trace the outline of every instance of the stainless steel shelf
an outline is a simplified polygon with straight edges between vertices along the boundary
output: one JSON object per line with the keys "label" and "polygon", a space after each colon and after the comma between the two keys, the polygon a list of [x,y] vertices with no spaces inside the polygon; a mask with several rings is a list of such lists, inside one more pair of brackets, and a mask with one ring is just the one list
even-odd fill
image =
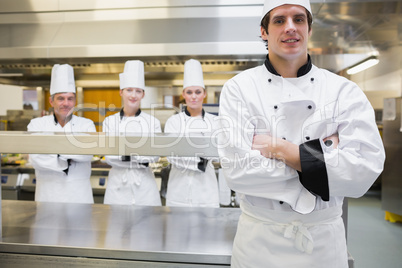
{"label": "stainless steel shelf", "polygon": [[45,154],[82,154],[105,155],[125,155],[136,154],[144,156],[193,156],[218,157],[216,137],[199,134],[195,134],[186,136],[180,136],[172,134],[156,134],[148,137],[138,133],[127,133],[123,136],[110,136],[103,133],[61,133],[39,132],[0,131],[0,147],[1,153],[22,153]]}

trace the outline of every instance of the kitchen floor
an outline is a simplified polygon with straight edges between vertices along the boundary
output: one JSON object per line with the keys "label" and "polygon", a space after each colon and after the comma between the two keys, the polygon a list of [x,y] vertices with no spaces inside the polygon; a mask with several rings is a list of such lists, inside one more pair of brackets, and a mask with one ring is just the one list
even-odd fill
{"label": "kitchen floor", "polygon": [[355,199],[349,198],[348,219],[348,248],[349,252],[355,260],[354,264],[354,268],[397,268],[402,267],[402,223],[392,223],[384,219],[385,215],[385,211],[381,209],[381,191],[377,189],[369,191],[367,194],[360,198]]}

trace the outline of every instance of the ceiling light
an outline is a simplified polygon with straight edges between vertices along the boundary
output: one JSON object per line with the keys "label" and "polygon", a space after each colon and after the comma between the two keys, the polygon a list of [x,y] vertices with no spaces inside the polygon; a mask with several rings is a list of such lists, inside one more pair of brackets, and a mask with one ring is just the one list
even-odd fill
{"label": "ceiling light", "polygon": [[379,61],[377,57],[376,56],[372,56],[358,63],[347,70],[347,74],[351,75],[354,74],[355,74],[369,68],[377,64],[378,64]]}

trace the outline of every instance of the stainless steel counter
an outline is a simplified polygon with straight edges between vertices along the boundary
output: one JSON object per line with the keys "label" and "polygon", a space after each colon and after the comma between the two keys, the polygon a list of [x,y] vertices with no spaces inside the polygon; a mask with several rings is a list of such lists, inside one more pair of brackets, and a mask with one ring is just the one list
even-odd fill
{"label": "stainless steel counter", "polygon": [[70,265],[84,265],[102,267],[109,267],[113,265],[118,265],[123,267],[135,264],[141,267],[214,267],[229,266],[233,240],[240,212],[239,208],[186,208],[121,206],[51,203],[44,203],[29,201],[19,201],[3,200],[2,204],[3,216],[3,236],[0,245],[1,267],[21,267],[28,262],[35,267],[58,264],[58,268]]}

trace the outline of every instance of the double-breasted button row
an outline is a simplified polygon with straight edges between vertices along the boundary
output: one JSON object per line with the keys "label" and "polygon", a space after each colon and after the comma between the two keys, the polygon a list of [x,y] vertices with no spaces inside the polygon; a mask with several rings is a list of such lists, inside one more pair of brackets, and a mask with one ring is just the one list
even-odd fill
{"label": "double-breasted button row", "polygon": [[[313,77],[309,79],[311,80],[309,81],[314,82],[315,79]],[[270,78],[268,78],[268,82],[272,82],[272,79]]]}
{"label": "double-breasted button row", "polygon": [[[315,79],[313,77],[309,79],[311,80],[309,81],[314,82]],[[272,80],[271,78],[268,78],[268,81],[269,83],[273,81]]]}
{"label": "double-breasted button row", "polygon": [[[274,109],[278,109],[278,105],[274,105],[273,107]],[[312,105],[308,105],[307,107],[308,109],[312,109]]]}

